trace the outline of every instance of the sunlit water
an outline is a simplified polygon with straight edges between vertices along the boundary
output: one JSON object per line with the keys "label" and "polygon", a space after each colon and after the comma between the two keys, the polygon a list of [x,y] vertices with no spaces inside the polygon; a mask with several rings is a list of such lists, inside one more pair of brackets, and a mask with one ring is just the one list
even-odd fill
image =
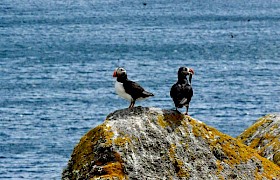
{"label": "sunlit water", "polygon": [[191,67],[196,71],[193,80],[194,96],[191,103],[189,112],[191,116],[204,122],[231,136],[236,136],[266,113],[280,112],[280,53],[280,1],[273,0],[263,1],[254,0],[248,1],[239,0],[230,2],[215,0],[208,2],[200,0],[180,0],[170,1],[162,0],[140,1],[105,1],[71,0],[67,1],[57,0],[42,1],[28,0],[0,0],[0,121],[0,179],[60,179],[62,171],[66,166],[74,147],[85,133],[102,122],[108,114],[116,110],[128,107],[129,103],[117,96],[114,91],[114,81],[112,74],[115,67],[122,66],[126,68],[130,79],[138,82],[155,96],[145,101],[137,102],[136,106],[151,106],[167,109],[175,108],[169,94],[170,87],[176,82],[177,69],[181,66]]}

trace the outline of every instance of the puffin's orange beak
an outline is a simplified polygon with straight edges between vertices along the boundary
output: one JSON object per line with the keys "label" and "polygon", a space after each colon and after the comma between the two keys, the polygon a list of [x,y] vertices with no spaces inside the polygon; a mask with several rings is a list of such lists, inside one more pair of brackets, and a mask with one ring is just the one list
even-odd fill
{"label": "puffin's orange beak", "polygon": [[190,68],[189,67],[189,72],[192,74],[194,74],[194,70]]}
{"label": "puffin's orange beak", "polygon": [[115,70],[113,74],[113,77],[117,77],[117,71]]}

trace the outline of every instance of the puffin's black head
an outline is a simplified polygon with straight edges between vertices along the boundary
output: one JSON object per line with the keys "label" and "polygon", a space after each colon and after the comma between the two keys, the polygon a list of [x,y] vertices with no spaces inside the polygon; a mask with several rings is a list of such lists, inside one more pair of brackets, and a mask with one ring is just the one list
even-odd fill
{"label": "puffin's black head", "polygon": [[185,76],[191,74],[193,75],[194,74],[194,70],[190,68],[184,67],[180,67],[178,71],[178,76]]}
{"label": "puffin's black head", "polygon": [[113,77],[121,78],[122,77],[126,77],[127,75],[126,70],[123,68],[119,67],[115,69],[113,75]]}

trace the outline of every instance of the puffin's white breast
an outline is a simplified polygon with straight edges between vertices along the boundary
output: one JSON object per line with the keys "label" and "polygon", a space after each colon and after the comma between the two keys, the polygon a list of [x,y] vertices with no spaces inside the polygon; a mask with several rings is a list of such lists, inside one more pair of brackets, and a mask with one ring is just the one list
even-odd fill
{"label": "puffin's white breast", "polygon": [[121,97],[129,101],[133,101],[132,100],[131,94],[130,96],[129,94],[125,92],[125,90],[123,86],[123,83],[121,83],[117,81],[115,83],[115,89],[117,94]]}

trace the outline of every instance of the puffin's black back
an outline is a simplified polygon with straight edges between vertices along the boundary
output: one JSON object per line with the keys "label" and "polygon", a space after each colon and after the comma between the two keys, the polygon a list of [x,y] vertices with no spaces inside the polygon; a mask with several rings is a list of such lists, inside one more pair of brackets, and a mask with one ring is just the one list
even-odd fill
{"label": "puffin's black back", "polygon": [[188,82],[186,79],[185,81],[181,82],[178,81],[178,82],[174,84],[171,88],[170,95],[172,98],[176,107],[180,108],[186,105],[190,102],[193,95],[193,91],[192,87]]}
{"label": "puffin's black back", "polygon": [[[185,67],[180,67],[178,70],[178,81],[171,87],[170,94],[174,102],[176,109],[185,106],[187,106],[191,100],[192,96],[193,96],[193,92],[191,84],[191,80],[193,72],[193,70],[189,68]],[[189,76],[189,80],[188,81],[187,76]]]}
{"label": "puffin's black back", "polygon": [[117,81],[123,84],[123,87],[126,93],[130,95],[132,97],[134,101],[138,99],[139,98],[145,98],[150,96],[154,96],[153,94],[146,91],[137,83],[132,81],[127,78],[127,74],[124,68],[116,68],[118,69],[114,72],[117,72]]}
{"label": "puffin's black back", "polygon": [[124,88],[126,92],[126,93],[130,94],[133,99],[135,100],[141,97],[145,98],[143,97],[146,96],[144,97],[148,97],[143,94],[144,88],[143,88],[138,84],[135,82],[128,80],[126,81],[124,81],[123,84]]}

